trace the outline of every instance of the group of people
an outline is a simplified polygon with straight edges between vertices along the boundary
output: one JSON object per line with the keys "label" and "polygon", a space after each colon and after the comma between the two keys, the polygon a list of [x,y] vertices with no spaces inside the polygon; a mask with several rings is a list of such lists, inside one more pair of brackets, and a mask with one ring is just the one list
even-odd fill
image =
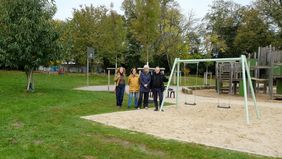
{"label": "group of people", "polygon": [[[142,106],[147,109],[149,105],[149,94],[151,90],[153,92],[153,96],[155,108],[155,111],[158,111],[159,107],[161,104],[163,99],[164,83],[168,81],[166,77],[162,74],[160,68],[156,67],[154,72],[151,75],[148,65],[145,65],[143,70],[140,75],[137,73],[137,69],[136,68],[132,68],[130,74],[128,78],[129,91],[128,108],[130,108],[133,99],[134,97],[134,104],[136,109],[140,109]],[[118,107],[122,106],[125,89],[126,83],[126,72],[124,68],[120,67],[117,71],[114,80],[116,85],[115,89],[116,95],[116,103]]]}

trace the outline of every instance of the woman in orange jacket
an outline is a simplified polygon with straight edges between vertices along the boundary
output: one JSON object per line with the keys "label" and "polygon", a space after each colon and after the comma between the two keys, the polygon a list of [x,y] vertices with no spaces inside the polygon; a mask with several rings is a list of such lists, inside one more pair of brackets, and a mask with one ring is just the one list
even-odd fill
{"label": "woman in orange jacket", "polygon": [[132,107],[131,106],[132,99],[134,96],[134,100],[135,108],[139,107],[138,106],[138,102],[139,90],[140,86],[139,75],[138,76],[136,68],[132,68],[131,71],[131,73],[128,79],[129,91],[128,108]]}

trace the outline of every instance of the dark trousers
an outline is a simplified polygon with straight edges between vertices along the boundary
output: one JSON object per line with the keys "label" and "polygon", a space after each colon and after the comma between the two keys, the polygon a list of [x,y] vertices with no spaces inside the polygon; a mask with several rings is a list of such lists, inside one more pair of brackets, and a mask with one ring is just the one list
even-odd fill
{"label": "dark trousers", "polygon": [[[161,88],[155,88],[151,91],[153,91],[153,97],[154,101],[155,109],[158,109],[162,102],[163,98],[163,92]],[[158,101],[158,97],[159,99],[159,104]]]}
{"label": "dark trousers", "polygon": [[[143,107],[145,107],[143,108],[148,107],[149,92],[140,92],[139,96],[138,105],[137,109],[138,107],[141,108],[142,102],[143,101]],[[144,97],[144,101],[143,99],[143,95]]]}
{"label": "dark trousers", "polygon": [[116,86],[116,105],[118,106],[122,106],[123,98],[124,97],[125,85],[123,84],[124,85],[120,85]]}

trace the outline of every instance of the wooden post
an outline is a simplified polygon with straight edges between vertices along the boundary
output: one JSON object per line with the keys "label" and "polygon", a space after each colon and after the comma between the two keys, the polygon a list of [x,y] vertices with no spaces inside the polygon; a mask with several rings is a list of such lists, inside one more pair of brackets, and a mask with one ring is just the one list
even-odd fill
{"label": "wooden post", "polygon": [[110,69],[108,69],[108,91],[110,91]]}
{"label": "wooden post", "polygon": [[87,80],[87,86],[89,86],[89,60],[87,56],[87,66],[86,70]]}
{"label": "wooden post", "polygon": [[233,79],[234,73],[234,62],[230,62],[230,68],[231,68],[230,72],[231,70],[230,75],[229,88],[229,94],[231,95],[233,91],[232,90]]}
{"label": "wooden post", "polygon": [[270,49],[269,55],[270,53],[270,60],[269,58],[270,62],[269,77],[269,93],[271,100],[273,97],[273,74],[274,60],[274,56],[273,58],[274,54],[272,51],[272,47],[271,44],[269,49]]}

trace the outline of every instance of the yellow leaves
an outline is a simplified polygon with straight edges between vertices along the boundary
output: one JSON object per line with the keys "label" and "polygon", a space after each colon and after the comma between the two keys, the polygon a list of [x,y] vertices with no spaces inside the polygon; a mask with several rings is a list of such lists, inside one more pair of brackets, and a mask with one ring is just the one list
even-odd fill
{"label": "yellow leaves", "polygon": [[191,68],[185,67],[184,68],[183,72],[184,70],[184,76],[186,76],[186,78],[189,74],[191,70],[189,69]]}
{"label": "yellow leaves", "polygon": [[223,53],[226,52],[226,51],[228,47],[224,40],[220,38],[217,34],[208,34],[206,37],[206,43],[211,43],[209,44],[214,45],[214,48],[215,46],[217,50]]}

